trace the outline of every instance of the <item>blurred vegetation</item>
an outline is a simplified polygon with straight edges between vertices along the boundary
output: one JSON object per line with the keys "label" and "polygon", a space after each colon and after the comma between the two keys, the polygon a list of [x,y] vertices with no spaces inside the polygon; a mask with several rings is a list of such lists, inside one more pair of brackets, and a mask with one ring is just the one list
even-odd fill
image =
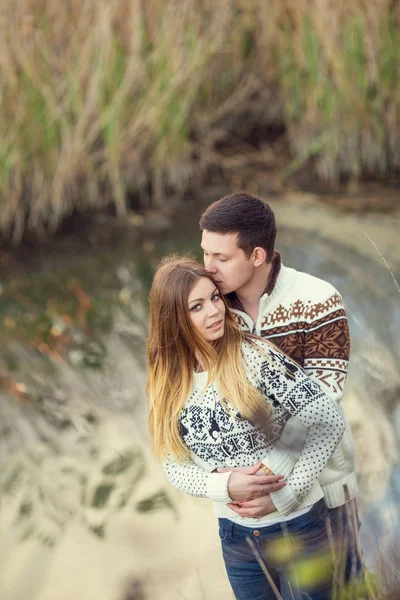
{"label": "blurred vegetation", "polygon": [[258,133],[276,127],[286,132],[292,159],[283,174],[289,175],[312,156],[317,174],[327,180],[388,172],[399,167],[400,151],[399,115],[400,103],[399,61],[400,3],[390,0],[361,0],[317,3],[313,0],[266,2],[262,0],[225,0],[216,4],[210,0],[64,0],[20,0],[17,4],[8,0],[0,6],[0,203],[0,233],[17,243],[25,231],[54,230],[66,214],[112,205],[121,217],[130,209],[164,205],[166,194],[180,193],[204,180],[214,168],[233,173],[246,164],[261,163],[265,169],[275,164],[276,152]]}
{"label": "blurred vegetation", "polygon": [[[268,564],[287,571],[289,584],[303,589],[303,597],[312,598],[305,590],[310,590],[318,595],[323,587],[328,586],[331,591],[331,600],[383,600],[396,599],[393,595],[393,585],[388,585],[382,574],[371,575],[363,565],[360,574],[353,573],[349,582],[345,577],[347,541],[345,541],[347,531],[342,531],[342,539],[334,539],[331,534],[327,545],[320,546],[318,550],[308,548],[300,539],[295,539],[289,534],[281,538],[265,543],[261,554],[253,539],[247,538],[248,543],[259,563],[274,592],[273,597],[277,600],[283,600],[283,596],[275,586],[266,564],[261,559],[266,558]],[[351,560],[357,560],[354,553]]]}

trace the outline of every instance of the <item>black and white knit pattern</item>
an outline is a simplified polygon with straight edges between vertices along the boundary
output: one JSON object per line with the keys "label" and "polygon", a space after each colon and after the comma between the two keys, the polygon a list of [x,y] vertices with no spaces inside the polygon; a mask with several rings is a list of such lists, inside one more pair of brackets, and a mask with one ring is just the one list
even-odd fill
{"label": "black and white knit pattern", "polygon": [[271,424],[265,429],[258,429],[250,422],[240,416],[234,408],[227,403],[224,408],[214,382],[205,389],[206,373],[195,377],[193,390],[180,416],[181,437],[191,451],[193,460],[178,461],[169,456],[164,466],[168,479],[178,489],[194,496],[208,497],[210,472],[217,467],[236,466],[250,466],[259,460],[263,460],[273,448],[287,420],[293,415],[307,430],[307,436],[300,456],[287,480],[288,487],[299,500],[313,485],[335,448],[344,430],[343,422],[335,407],[317,384],[311,380],[299,366],[276,349],[259,340],[255,346],[246,340],[243,344],[243,355],[248,377],[258,388],[272,409]]}

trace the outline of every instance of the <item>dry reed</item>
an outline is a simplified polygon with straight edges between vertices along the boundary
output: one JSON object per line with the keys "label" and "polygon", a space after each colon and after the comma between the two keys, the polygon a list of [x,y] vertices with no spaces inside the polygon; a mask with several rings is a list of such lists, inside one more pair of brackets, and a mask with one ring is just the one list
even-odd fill
{"label": "dry reed", "polygon": [[[182,193],[191,185],[204,181],[209,169],[215,166],[234,171],[242,165],[242,153],[251,161],[255,155],[243,141],[254,127],[278,124],[286,128],[293,159],[284,174],[288,175],[313,156],[318,175],[332,181],[344,175],[357,178],[366,173],[384,173],[400,165],[399,127],[400,85],[398,78],[400,15],[399,3],[386,0],[323,1],[309,0],[288,1],[240,0],[163,0],[19,0],[5,0],[0,7],[0,196],[0,235],[18,243],[25,231],[55,230],[65,215],[113,204],[118,215],[128,212],[128,199],[134,197],[140,207],[163,205],[169,191]],[[237,158],[219,153],[221,143],[231,147]],[[271,157],[261,150],[257,159],[267,164]]]}

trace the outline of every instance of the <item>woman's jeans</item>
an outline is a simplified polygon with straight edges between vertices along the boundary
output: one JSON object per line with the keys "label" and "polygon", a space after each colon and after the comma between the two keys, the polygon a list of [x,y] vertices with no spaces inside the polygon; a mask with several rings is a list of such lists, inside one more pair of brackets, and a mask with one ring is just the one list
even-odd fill
{"label": "woman's jeans", "polygon": [[288,521],[254,529],[238,525],[227,519],[219,519],[219,530],[226,569],[236,600],[274,600],[281,597],[285,600],[328,600],[332,591],[333,565],[326,526],[328,513],[324,500],[320,500],[308,513]]}

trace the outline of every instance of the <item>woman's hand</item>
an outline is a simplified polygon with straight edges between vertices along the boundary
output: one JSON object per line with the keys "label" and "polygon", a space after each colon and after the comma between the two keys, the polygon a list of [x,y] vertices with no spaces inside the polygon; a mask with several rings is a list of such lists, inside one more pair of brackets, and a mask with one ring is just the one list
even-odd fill
{"label": "woman's hand", "polygon": [[244,502],[240,502],[240,504],[230,503],[226,505],[233,510],[237,514],[243,517],[254,518],[260,518],[265,516],[276,511],[277,510],[269,494],[250,501]]}
{"label": "woman's hand", "polygon": [[287,484],[283,482],[283,475],[274,475],[270,476],[264,475],[247,474],[242,472],[233,471],[228,482],[228,492],[231,499],[236,502],[248,501],[256,499],[281,489]]}

